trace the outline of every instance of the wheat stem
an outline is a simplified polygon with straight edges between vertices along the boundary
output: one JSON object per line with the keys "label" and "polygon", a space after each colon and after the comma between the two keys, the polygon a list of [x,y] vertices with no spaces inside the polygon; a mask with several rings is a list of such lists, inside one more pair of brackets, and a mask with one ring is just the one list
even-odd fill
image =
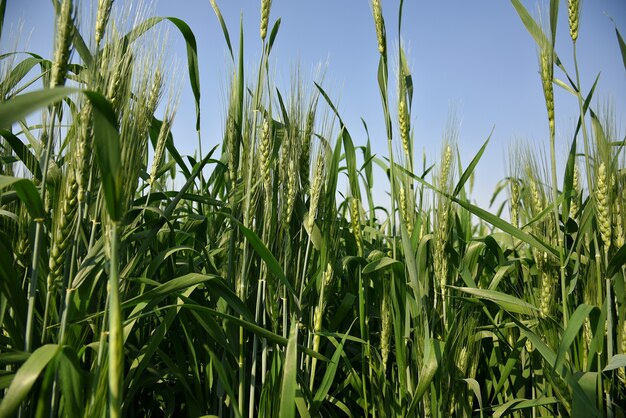
{"label": "wheat stem", "polygon": [[119,225],[116,221],[112,221],[110,227],[110,253],[109,268],[110,268],[108,285],[109,297],[109,332],[108,365],[109,409],[109,417],[114,418],[121,417],[122,395],[122,386],[124,374],[124,363],[123,330],[120,294],[119,265]]}

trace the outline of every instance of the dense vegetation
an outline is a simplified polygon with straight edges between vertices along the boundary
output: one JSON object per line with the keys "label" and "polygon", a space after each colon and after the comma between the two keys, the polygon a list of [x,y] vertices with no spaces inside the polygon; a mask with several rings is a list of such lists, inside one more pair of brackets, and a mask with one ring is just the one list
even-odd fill
{"label": "dense vegetation", "polygon": [[[456,125],[446,132],[439,163],[415,164],[411,73],[402,46],[388,46],[380,0],[371,1],[380,58],[378,76],[389,154],[373,155],[369,138],[354,140],[320,81],[295,79],[289,92],[277,90],[267,68],[281,20],[270,22],[271,0],[262,0],[260,34],[264,50],[257,68],[244,68],[243,45],[233,45],[215,0],[211,1],[232,59],[232,74],[220,155],[215,148],[197,158],[179,155],[170,131],[177,106],[177,87],[171,85],[167,54],[152,47],[166,24],[187,41],[187,68],[199,120],[200,75],[194,34],[182,20],[149,18],[131,28],[112,11],[112,0],[99,0],[93,25],[79,24],[72,0],[54,1],[57,13],[55,49],[51,61],[34,54],[6,53],[0,56],[0,391],[0,416],[228,416],[301,417],[318,416],[625,416],[626,323],[625,272],[626,177],[624,144],[610,111],[593,108],[595,85],[581,87],[578,67],[565,69],[554,48],[559,1],[550,1],[549,24],[542,27],[517,0],[511,2],[537,45],[549,136],[549,157],[522,147],[512,150],[510,171],[497,192],[507,193],[507,213],[494,215],[471,203],[469,183],[488,141],[465,168],[457,158]],[[556,173],[554,87],[567,90],[581,110],[563,173]],[[372,196],[375,165],[387,174],[390,202],[375,202]],[[569,0],[566,8],[575,55],[580,3]],[[398,63],[397,77],[389,77],[389,61]],[[626,65],[626,45],[616,30],[621,53]],[[347,194],[338,188],[339,179],[347,178]],[[2,22],[7,1],[0,1]]]}

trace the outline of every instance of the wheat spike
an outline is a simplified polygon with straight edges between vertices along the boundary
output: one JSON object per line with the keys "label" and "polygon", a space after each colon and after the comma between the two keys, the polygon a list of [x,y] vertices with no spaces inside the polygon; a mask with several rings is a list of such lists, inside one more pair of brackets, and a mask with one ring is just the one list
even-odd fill
{"label": "wheat spike", "polygon": [[[623,212],[624,200],[623,198],[621,199],[614,199],[613,204],[613,242],[616,248],[620,248],[624,245],[625,241],[625,233]],[[612,184],[616,186],[616,180],[614,174],[612,177]],[[626,194],[623,188],[621,195],[626,198]],[[617,193],[618,197],[620,194],[618,191]]]}
{"label": "wheat spike", "polygon": [[93,142],[92,106],[90,101],[86,101],[81,110],[80,116],[80,127],[79,134],[77,138],[75,155],[76,157],[76,180],[78,187],[78,202],[84,203],[87,190],[87,184],[89,176],[92,144]]}
{"label": "wheat spike", "polygon": [[227,128],[227,135],[228,157],[228,170],[230,182],[233,188],[236,183],[236,177],[238,165],[239,155],[238,157],[239,143],[239,134],[236,128],[235,118],[232,115],[228,117]]}
{"label": "wheat spike", "polygon": [[307,223],[308,229],[311,230],[314,224],[317,210],[322,189],[324,178],[325,170],[324,157],[321,151],[316,160],[316,165],[315,165],[313,182],[311,186],[310,195],[310,200],[308,216]]}
{"label": "wheat spike", "polygon": [[170,132],[172,120],[168,119],[163,121],[160,128],[156,143],[156,146],[154,154],[151,168],[150,173],[150,177],[149,182],[151,186],[155,183],[156,179],[156,175],[159,168],[163,159],[167,138]]}
{"label": "wheat spike", "polygon": [[383,371],[386,372],[387,370],[387,366],[390,350],[391,324],[392,321],[390,309],[390,302],[386,291],[384,295],[383,295],[381,307],[381,332],[380,336],[381,356]]}
{"label": "wheat spike", "polygon": [[401,214],[409,235],[412,235],[413,225],[411,219],[408,201],[406,189],[405,189],[404,185],[400,185],[399,194],[400,206]]}
{"label": "wheat spike", "polygon": [[543,317],[547,317],[550,315],[553,303],[554,293],[553,295],[554,281],[552,275],[545,271],[542,271],[540,303],[541,313]]}
{"label": "wheat spike", "polygon": [[511,218],[511,222],[514,226],[519,227],[519,215],[520,195],[519,184],[516,179],[512,179],[509,183],[510,187],[510,204]]}
{"label": "wheat spike", "polygon": [[360,210],[359,199],[356,197],[352,197],[350,204],[351,224],[352,222],[353,233],[356,241],[357,247],[359,254],[363,253],[362,252],[362,244],[360,224]]}
{"label": "wheat spike", "polygon": [[262,0],[261,5],[261,11],[260,32],[261,40],[265,40],[268,26],[270,10],[272,1],[270,0]]}
{"label": "wheat spike", "polygon": [[60,207],[55,218],[55,222],[54,237],[51,250],[50,249],[48,284],[48,290],[54,292],[62,276],[63,268],[66,256],[66,251],[71,240],[72,233],[76,211],[77,201],[77,191],[78,187],[72,170],[68,170],[64,191],[59,202]]}
{"label": "wheat spike", "polygon": [[597,218],[602,240],[605,246],[605,251],[608,251],[611,241],[611,225],[609,207],[609,179],[607,175],[605,163],[603,161],[598,168],[597,177],[596,204],[598,219]]}
{"label": "wheat spike", "polygon": [[50,87],[53,88],[57,86],[64,85],[65,81],[70,53],[70,47],[72,40],[74,28],[73,15],[73,4],[72,0],[63,0],[61,4],[59,15],[57,21],[54,57],[52,63],[50,82]]}
{"label": "wheat spike", "polygon": [[315,118],[315,114],[313,110],[310,110],[307,115],[306,123],[302,139],[300,157],[300,176],[301,186],[304,190],[309,188],[309,177],[310,157],[311,143]]}
{"label": "wheat spike", "polygon": [[541,45],[539,54],[540,56],[540,73],[549,122],[550,133],[550,137],[554,139],[555,129],[555,112],[553,85],[553,66],[554,54],[550,41],[544,40]]}
{"label": "wheat spike", "polygon": [[266,119],[263,123],[261,141],[259,145],[259,160],[262,178],[267,201],[271,200],[271,188],[270,165],[271,139],[270,122]]}
{"label": "wheat spike", "polygon": [[283,221],[284,225],[288,225],[291,220],[296,194],[297,193],[296,186],[296,177],[297,176],[293,175],[295,168],[293,159],[290,159],[288,166],[288,173],[293,173],[287,177],[286,197],[285,214]]}
{"label": "wheat spike", "polygon": [[574,166],[572,187],[574,195],[573,194],[570,209],[570,217],[573,219],[577,219],[579,214],[580,207],[581,191],[579,175],[580,176],[579,170],[577,165]]}
{"label": "wheat spike", "polygon": [[102,39],[104,35],[105,31],[110,15],[112,7],[114,0],[99,0],[98,5],[96,21],[95,30],[95,36],[96,46],[99,46]]}
{"label": "wheat spike", "polygon": [[411,162],[410,145],[410,131],[408,111],[406,103],[406,100],[403,95],[399,102],[398,107],[398,114],[400,135],[403,149],[407,161]]}
{"label": "wheat spike", "polygon": [[378,44],[378,48],[381,55],[385,53],[385,31],[383,18],[382,13],[382,9],[380,0],[372,0],[372,7],[377,38]]}
{"label": "wheat spike", "polygon": [[580,9],[580,0],[568,0],[568,13],[569,29],[571,38],[573,42],[577,42],[579,25]]}

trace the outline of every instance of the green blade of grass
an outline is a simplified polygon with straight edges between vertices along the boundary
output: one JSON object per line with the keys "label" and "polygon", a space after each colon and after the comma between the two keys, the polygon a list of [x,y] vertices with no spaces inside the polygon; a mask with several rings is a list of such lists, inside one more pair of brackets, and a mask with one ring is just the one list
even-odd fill
{"label": "green blade of grass", "polygon": [[394,164],[394,167],[429,188],[445,196],[481,219],[486,222],[500,229],[504,232],[537,249],[553,255],[554,257],[558,257],[558,251],[533,235],[525,232],[499,217],[485,210],[466,201],[461,200],[453,196],[438,189],[423,179],[406,170],[401,166]]}
{"label": "green blade of grass", "polygon": [[[23,330],[26,323],[27,310],[25,302],[27,300],[26,295],[22,289],[22,284],[18,275],[15,270],[14,263],[13,249],[10,244],[12,240],[2,231],[0,231],[0,292],[4,294],[8,305],[14,310],[14,318],[18,327]],[[23,343],[23,334],[20,332],[14,335],[9,334],[15,343]],[[18,347],[23,347],[23,344],[17,344]]]}
{"label": "green blade of grass", "polygon": [[[158,309],[165,309],[175,307],[181,307],[187,309],[202,311],[207,312],[227,320],[252,332],[257,334],[261,338],[265,338],[270,342],[278,345],[282,347],[287,347],[288,339],[278,335],[258,325],[252,321],[248,321],[239,317],[222,312],[209,308],[189,303],[178,305],[170,305]],[[311,357],[327,362],[329,360],[325,356],[306,347],[299,345],[298,347],[301,352]]]}
{"label": "green blade of grass", "polygon": [[234,56],[232,47],[228,30],[220,10],[215,0],[210,0],[211,5],[216,15],[222,29],[223,34],[230,54],[234,63]]}
{"label": "green blade of grass", "polygon": [[408,411],[407,415],[412,416],[413,412],[426,392],[436,374],[441,356],[442,342],[426,337],[425,342],[426,349],[425,350],[422,369],[420,370],[418,384],[415,390],[414,396]]}
{"label": "green blade of grass", "polygon": [[44,89],[21,94],[1,103],[0,104],[0,129],[10,129],[13,123],[17,122],[34,112],[40,109],[55,103],[61,100],[69,95],[80,91],[79,89],[67,87],[56,87],[52,89]]}
{"label": "green blade of grass", "polygon": [[0,84],[0,91],[5,92],[10,92],[36,65],[41,64],[43,73],[45,67],[50,65],[49,60],[44,60],[41,56],[31,53],[30,56],[25,59],[16,65],[8,76]]}
{"label": "green blade of grass", "polygon": [[343,351],[344,345],[354,321],[353,322],[348,330],[344,335],[341,341],[335,350],[335,352],[327,366],[324,376],[314,396],[310,412],[314,415],[317,413],[322,404],[322,402],[326,397],[332,386]]}
{"label": "green blade of grass", "polygon": [[495,303],[505,310],[505,311],[527,315],[532,315],[537,313],[540,310],[531,304],[513,296],[497,291],[489,289],[483,289],[467,287],[448,286],[451,288],[470,294],[479,298],[489,300]]}
{"label": "green blade of grass", "polygon": [[607,365],[603,370],[603,372],[607,372],[618,369],[618,368],[622,368],[626,367],[626,354],[617,354],[612,356]]}
{"label": "green blade of grass", "polygon": [[285,362],[283,368],[283,374],[281,387],[280,408],[279,416],[285,418],[295,418],[295,401],[297,385],[297,371],[298,367],[297,360],[297,352],[298,322],[295,316],[292,316],[288,342],[285,353]]}
{"label": "green blade of grass", "polygon": [[399,261],[386,256],[379,259],[371,262],[364,267],[362,271],[363,274],[367,274],[376,272],[380,270],[386,269],[386,268],[395,264],[399,263]]}
{"label": "green blade of grass", "polygon": [[522,22],[535,41],[539,46],[543,44],[547,41],[546,36],[541,27],[531,15],[528,11],[524,6],[520,0],[510,0],[516,10]]}
{"label": "green blade of grass", "polygon": [[39,194],[32,180],[2,175],[0,175],[0,190],[10,187],[12,187],[20,199],[26,207],[31,217],[35,220],[43,220],[45,217],[44,207]]}
{"label": "green blade of grass", "polygon": [[[590,399],[581,387],[573,374],[567,368],[563,367],[559,370],[555,370],[567,383],[572,390],[574,397],[579,397],[578,407],[574,414],[575,417],[601,417],[602,415],[598,410],[595,404],[594,400]],[[514,318],[512,320],[516,323],[522,334],[530,341],[550,367],[554,368],[556,358],[556,354],[533,332]]]}
{"label": "green blade of grass", "polygon": [[254,249],[267,265],[270,270],[287,288],[294,308],[299,316],[301,313],[300,304],[296,296],[296,293],[291,284],[285,275],[278,261],[261,240],[255,233],[233,218],[241,230]]}
{"label": "green blade of grass", "polygon": [[573,182],[574,172],[576,153],[576,138],[574,138],[568,155],[568,159],[566,165],[566,169],[563,181],[563,193],[564,199],[562,211],[562,220],[563,224],[566,224],[569,217],[570,208],[573,190]]}
{"label": "green blade of grass", "polygon": [[606,274],[607,278],[611,278],[619,272],[622,267],[626,264],[626,245],[624,245],[613,255],[609,261]]}
{"label": "green blade of grass", "polygon": [[4,137],[15,154],[29,171],[30,171],[34,178],[41,182],[42,179],[42,175],[40,167],[35,156],[22,141],[8,130],[0,129],[0,135]]}
{"label": "green blade of grass", "polygon": [[1,38],[1,37],[4,25],[4,19],[6,10],[6,6],[7,0],[0,0],[0,40]]}
{"label": "green blade of grass", "polygon": [[167,17],[166,19],[175,25],[185,40],[187,52],[187,62],[190,85],[194,98],[196,109],[196,131],[200,132],[200,83],[197,52],[197,46],[195,36],[187,23],[180,19],[173,17]]}
{"label": "green blade of grass", "polygon": [[273,24],[269,39],[267,52],[268,50],[268,56],[271,51],[281,23],[281,18],[278,18],[274,24]]}
{"label": "green blade of grass", "polygon": [[480,385],[476,379],[472,378],[464,378],[466,379],[461,379],[466,382],[473,392],[477,399],[479,405],[480,415],[482,418],[483,414],[483,404],[481,392]]}
{"label": "green blade of grass", "polygon": [[599,308],[591,305],[581,304],[576,309],[576,310],[569,320],[567,327],[561,338],[554,366],[556,370],[560,370],[566,357],[566,355],[588,316],[594,309],[600,312]]}
{"label": "green blade of grass", "polygon": [[80,416],[84,415],[84,395],[85,375],[80,367],[80,362],[76,352],[72,347],[64,346],[60,352],[58,360],[57,369],[59,373],[59,379],[61,392],[64,402],[64,413],[69,416]]}
{"label": "green blade of grass", "polygon": [[123,177],[121,162],[121,149],[119,131],[117,124],[117,118],[111,104],[102,94],[95,92],[85,92],[93,106],[94,130],[94,139],[96,151],[96,155],[101,174],[103,191],[106,205],[109,215],[114,222],[120,221],[123,215],[122,200],[122,187]]}
{"label": "green blade of grass", "polygon": [[12,415],[26,397],[34,384],[46,367],[59,351],[59,346],[55,344],[49,344],[40,347],[32,353],[23,365],[19,368],[0,405],[0,417],[8,417]]}
{"label": "green blade of grass", "polygon": [[353,197],[360,199],[360,190],[358,182],[357,168],[356,161],[356,155],[353,143],[351,136],[345,126],[342,129],[342,136],[348,175],[350,187],[350,192]]}
{"label": "green blade of grass", "polygon": [[[173,136],[171,132],[169,132],[166,141],[166,147],[171,156],[176,162],[179,168],[187,178],[191,175],[190,171],[183,159],[179,153],[174,143]],[[150,135],[153,145],[156,146],[156,142],[163,122],[153,117],[150,129]]]}
{"label": "green blade of grass", "polygon": [[556,37],[558,17],[559,7],[559,0],[550,0],[550,27],[551,33],[552,47],[554,48]]}
{"label": "green blade of grass", "polygon": [[457,196],[464,186],[466,182],[470,177],[481,158],[489,142],[494,131],[495,127],[493,127],[487,139],[478,152],[474,157],[470,163],[461,176],[452,194],[453,196]]}

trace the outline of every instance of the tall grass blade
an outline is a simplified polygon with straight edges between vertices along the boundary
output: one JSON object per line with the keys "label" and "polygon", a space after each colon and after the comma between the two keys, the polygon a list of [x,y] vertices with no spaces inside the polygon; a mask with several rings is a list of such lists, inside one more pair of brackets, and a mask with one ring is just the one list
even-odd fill
{"label": "tall grass blade", "polygon": [[35,220],[43,220],[45,217],[45,213],[43,204],[40,195],[32,181],[33,180],[13,177],[10,176],[0,175],[0,190],[11,187],[15,190],[19,198],[25,205],[31,217]]}
{"label": "tall grass blade", "polygon": [[0,0],[0,39],[2,39],[2,32],[4,25],[4,21],[6,9],[6,6],[7,0]]}
{"label": "tall grass blade", "polygon": [[445,196],[462,207],[486,222],[500,229],[504,232],[538,249],[554,256],[558,258],[558,252],[551,246],[532,234],[527,233],[516,227],[499,217],[477,206],[472,204],[467,201],[461,200],[438,189],[423,179],[409,172],[399,165],[394,165],[396,169],[401,171],[425,186]]}
{"label": "tall grass blade", "polygon": [[217,17],[223,32],[224,37],[230,54],[234,63],[234,56],[232,47],[228,30],[220,10],[215,0],[210,0],[213,9]]}
{"label": "tall grass blade", "polygon": [[41,182],[42,178],[42,173],[36,157],[33,154],[22,141],[8,130],[0,129],[0,135],[4,137],[15,154],[29,171],[30,171],[34,178]]}
{"label": "tall grass blade", "polygon": [[442,345],[440,341],[426,337],[424,342],[425,346],[425,350],[422,369],[419,371],[418,384],[414,394],[413,399],[407,414],[410,417],[429,387],[434,378],[439,366],[439,362],[442,357],[441,346]]}
{"label": "tall grass blade", "polygon": [[487,139],[478,152],[474,157],[468,166],[462,174],[452,194],[453,196],[457,196],[463,188],[465,184],[470,177],[481,158],[489,142],[495,128],[494,126]]}
{"label": "tall grass blade", "polygon": [[344,352],[344,345],[347,337],[354,322],[353,322],[348,330],[335,350],[335,352],[326,367],[327,367],[322,380],[314,396],[310,412],[314,415],[317,413],[329,391],[335,378],[341,357]]}
{"label": "tall grass blade", "polygon": [[50,61],[44,59],[40,56],[35,54],[28,54],[32,56],[25,59],[16,65],[8,76],[0,82],[0,91],[5,92],[11,91],[37,64],[40,64],[42,72],[46,71],[46,67],[50,67]]}
{"label": "tall grass blade", "polygon": [[566,168],[563,180],[563,192],[564,198],[561,218],[564,225],[566,224],[570,214],[570,209],[573,191],[573,183],[575,164],[576,153],[577,143],[576,138],[574,138],[568,155],[568,159],[566,164]]}
{"label": "tall grass blade", "polygon": [[300,313],[300,304],[296,296],[296,293],[291,284],[285,275],[278,261],[261,240],[255,233],[238,222],[238,225],[240,229],[257,253],[267,265],[269,269],[285,286],[289,292],[290,298],[294,305],[293,307],[299,315]]}
{"label": "tall grass blade", "polygon": [[[588,398],[585,392],[578,383],[574,376],[567,368],[563,367],[559,370],[555,370],[568,384],[572,390],[574,398],[578,397],[580,402],[578,403],[579,407],[575,412],[575,416],[600,417],[603,415],[598,410],[593,400]],[[556,355],[553,350],[546,345],[537,335],[515,319],[513,319],[522,334],[530,341],[550,367],[554,369]]]}
{"label": "tall grass blade", "polygon": [[[4,232],[0,232],[0,290],[5,296],[8,306],[13,309],[15,313],[14,317],[16,324],[21,330],[25,327],[27,312],[26,306],[24,303],[26,296],[22,289],[20,281],[14,267],[14,263],[13,250],[10,245],[10,240]],[[18,347],[23,347],[21,331],[18,335],[10,335]]]}
{"label": "tall grass blade", "polygon": [[17,122],[34,112],[45,107],[55,103],[70,95],[79,91],[77,88],[65,87],[56,87],[52,89],[45,89],[21,94],[13,97],[9,100],[0,103],[0,129],[10,129],[13,123]]}
{"label": "tall grass blade", "polygon": [[556,40],[557,27],[559,7],[559,0],[550,0],[550,26],[552,43],[552,47],[554,48],[554,44]]}
{"label": "tall grass blade", "polygon": [[295,401],[297,386],[297,371],[298,367],[297,360],[297,349],[298,327],[298,322],[293,315],[291,319],[291,324],[287,346],[285,353],[285,362],[283,368],[283,372],[281,388],[280,409],[279,417],[287,418],[295,418]]}
{"label": "tall grass blade", "polygon": [[607,278],[611,278],[617,274],[624,265],[626,265],[626,245],[623,245],[610,259],[607,268],[606,274]]}
{"label": "tall grass blade", "polygon": [[528,315],[534,315],[540,310],[531,304],[513,296],[497,291],[489,289],[483,289],[467,287],[459,287],[451,286],[449,287],[468,294],[470,294],[479,298],[494,302],[507,312]]}
{"label": "tall grass blade", "polygon": [[64,346],[60,351],[56,366],[59,373],[60,390],[64,400],[63,406],[64,414],[68,416],[80,416],[84,415],[85,401],[84,390],[85,386],[84,375],[83,371],[80,366],[80,361],[74,349],[68,346]]}
{"label": "tall grass blade", "polygon": [[94,128],[96,155],[100,170],[102,179],[102,185],[106,204],[109,215],[113,221],[118,221],[122,219],[122,182],[124,181],[121,163],[121,155],[119,131],[117,124],[117,119],[111,103],[101,94],[94,92],[85,92],[92,104],[94,111]]}
{"label": "tall grass blade", "polygon": [[539,46],[547,42],[546,36],[541,27],[530,14],[524,6],[520,0],[511,0],[511,4],[512,3],[524,25],[533,38],[537,44]]}
{"label": "tall grass blade", "polygon": [[9,417],[16,411],[22,401],[26,398],[34,384],[48,364],[54,359],[59,350],[59,346],[55,344],[49,344],[40,347],[33,352],[22,366],[19,368],[0,405],[0,417]]}
{"label": "tall grass blade", "polygon": [[567,327],[562,335],[554,365],[555,370],[560,370],[564,362],[569,349],[592,310],[600,311],[599,308],[591,305],[581,304],[576,309],[573,315],[571,316]]}
{"label": "tall grass blade", "polygon": [[607,365],[603,370],[603,372],[607,372],[621,368],[622,368],[626,367],[626,354],[617,354],[613,356],[612,356]]}
{"label": "tall grass blade", "polygon": [[271,51],[273,46],[280,27],[281,22],[281,18],[278,18],[273,25],[272,28],[270,35],[267,49],[268,53],[268,56]]}

